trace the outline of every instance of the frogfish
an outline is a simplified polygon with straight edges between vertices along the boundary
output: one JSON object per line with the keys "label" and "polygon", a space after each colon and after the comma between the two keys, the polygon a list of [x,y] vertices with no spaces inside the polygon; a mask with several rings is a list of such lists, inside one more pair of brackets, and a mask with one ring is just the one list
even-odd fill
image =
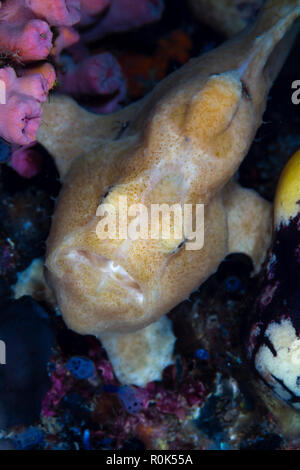
{"label": "frogfish", "polygon": [[[62,95],[54,95],[49,103],[44,103],[44,124],[39,131],[39,140],[54,158],[62,180],[62,189],[57,202],[47,246],[45,266],[47,280],[53,291],[59,308],[67,325],[78,333],[95,335],[103,342],[119,381],[141,386],[152,380],[159,380],[163,369],[171,363],[175,339],[170,321],[165,315],[178,304],[184,300],[210,276],[229,253],[237,252],[249,255],[257,272],[270,245],[272,228],[270,204],[253,191],[241,187],[237,182],[236,174],[249,149],[262,120],[269,91],[285,60],[297,34],[297,19],[300,13],[300,0],[271,0],[265,4],[255,22],[238,35],[215,49],[192,60],[162,81],[148,96],[122,110],[108,116],[98,116],[79,107],[72,99]],[[169,237],[132,237],[118,233],[125,215],[119,201],[126,201],[129,206],[146,208],[150,214],[153,205],[202,206],[203,244],[197,249],[191,249],[191,231],[179,237],[181,220],[162,214],[159,223],[160,229],[165,222],[171,228]],[[117,236],[99,237],[99,224],[107,207],[114,209]],[[126,221],[125,228],[139,217],[141,233],[150,223],[137,214]],[[195,210],[192,215],[193,227],[199,223]]]}

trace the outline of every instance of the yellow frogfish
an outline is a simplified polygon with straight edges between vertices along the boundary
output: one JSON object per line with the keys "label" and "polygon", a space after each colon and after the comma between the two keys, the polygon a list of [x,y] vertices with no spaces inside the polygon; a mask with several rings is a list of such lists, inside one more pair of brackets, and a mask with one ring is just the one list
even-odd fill
{"label": "yellow frogfish", "polygon": [[[47,244],[46,275],[66,324],[78,333],[96,335],[105,346],[119,381],[142,386],[153,380],[159,380],[163,369],[172,362],[172,353],[175,340],[170,321],[165,314],[186,298],[217,269],[219,264],[230,252],[248,253],[257,271],[265,257],[271,238],[271,206],[253,191],[240,187],[235,180],[235,175],[249,148],[261,123],[269,91],[286,58],[297,33],[296,21],[300,13],[300,0],[271,0],[265,5],[255,23],[234,39],[188,63],[159,84],[151,94],[121,111],[108,116],[97,116],[82,109],[70,98],[57,95],[44,107],[43,124],[38,139],[54,156],[63,184],[53,218],[51,231]],[[156,219],[159,231],[152,236],[152,217],[146,217],[154,207],[161,206],[171,208],[193,207],[189,225],[177,214],[160,213]],[[109,212],[110,217],[106,232],[98,229]],[[163,235],[163,226],[169,227],[169,233]],[[129,234],[128,226],[137,228]]]}

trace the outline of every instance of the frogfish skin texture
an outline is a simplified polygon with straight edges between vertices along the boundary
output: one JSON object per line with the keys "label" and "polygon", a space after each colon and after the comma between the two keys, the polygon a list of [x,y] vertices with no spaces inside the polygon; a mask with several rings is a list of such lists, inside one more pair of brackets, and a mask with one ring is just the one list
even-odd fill
{"label": "frogfish skin texture", "polygon": [[[239,36],[197,59],[193,59],[181,69],[165,79],[150,95],[120,112],[107,116],[96,116],[81,109],[70,98],[55,96],[51,103],[44,105],[44,126],[40,129],[39,140],[54,157],[64,185],[56,209],[47,246],[46,266],[47,278],[67,325],[79,333],[96,335],[108,344],[114,335],[128,335],[130,343],[139,343],[140,367],[147,352],[143,340],[144,330],[185,299],[214,272],[225,256],[233,252],[243,252],[251,256],[257,271],[271,242],[271,212],[269,204],[252,191],[240,187],[234,180],[234,176],[245,156],[261,123],[269,89],[281,68],[296,35],[295,22],[300,12],[300,1],[273,0],[267,3],[255,23]],[[185,239],[153,240],[99,240],[96,232],[98,221],[97,210],[104,202],[118,209],[119,196],[127,197],[128,205],[142,203],[150,209],[151,204],[205,204],[204,247],[198,250],[187,250]],[[125,354],[128,348],[122,347],[118,354]]]}

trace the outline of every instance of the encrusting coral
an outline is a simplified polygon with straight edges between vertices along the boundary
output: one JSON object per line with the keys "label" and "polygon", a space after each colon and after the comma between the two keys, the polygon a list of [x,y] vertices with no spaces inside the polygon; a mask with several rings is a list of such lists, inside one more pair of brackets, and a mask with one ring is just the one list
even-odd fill
{"label": "encrusting coral", "polygon": [[217,31],[229,37],[233,36],[241,31],[254,20],[263,4],[264,4],[266,0],[249,0],[245,1],[239,0],[189,0],[189,3],[193,12],[200,22],[209,25]]}
{"label": "encrusting coral", "polygon": [[[232,178],[245,156],[261,123],[269,90],[287,55],[297,32],[295,22],[300,13],[300,1],[271,0],[264,8],[255,24],[239,37],[194,60],[166,79],[146,98],[113,115],[97,117],[83,110],[70,98],[56,96],[50,104],[44,104],[45,125],[40,128],[39,140],[55,158],[63,183],[48,242],[46,262],[47,276],[67,325],[79,333],[97,335],[107,348],[117,376],[124,382],[136,382],[136,376],[144,377],[138,384],[159,379],[161,372],[148,362],[149,336],[143,331],[185,298],[215,271],[227,253],[241,251],[251,256],[258,271],[270,243],[271,231],[271,212],[269,204],[251,190],[241,188]],[[139,202],[150,209],[151,204],[205,204],[204,243],[202,249],[188,250],[186,238],[152,239],[99,239],[97,232],[99,210],[105,202],[118,212],[119,196],[127,196],[128,206]],[[110,346],[121,333],[123,339],[117,353],[121,357],[122,371],[118,367],[120,361]],[[139,359],[134,372],[129,360],[133,350]],[[174,343],[174,336],[170,333],[165,342]],[[171,361],[170,348],[163,364]],[[158,348],[157,357],[162,354]]]}

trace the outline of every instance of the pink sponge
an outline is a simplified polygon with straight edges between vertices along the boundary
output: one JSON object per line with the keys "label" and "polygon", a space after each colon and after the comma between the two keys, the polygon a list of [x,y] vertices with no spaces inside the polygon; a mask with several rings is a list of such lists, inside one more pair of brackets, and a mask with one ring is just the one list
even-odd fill
{"label": "pink sponge", "polygon": [[26,145],[35,141],[41,121],[42,112],[40,104],[35,100],[28,97],[15,94],[10,97],[4,114],[1,113],[0,120],[0,132],[4,139],[12,143],[16,143],[22,145]]}
{"label": "pink sponge", "polygon": [[92,16],[98,15],[104,11],[111,4],[111,0],[81,0],[81,14],[86,15],[86,14]]}
{"label": "pink sponge", "polygon": [[19,69],[18,72],[21,76],[28,77],[32,77],[38,74],[38,75],[42,75],[45,81],[43,86],[47,88],[47,93],[54,87],[56,80],[56,73],[54,67],[54,66],[47,62],[44,62],[32,67],[27,68],[23,69],[23,68]]}
{"label": "pink sponge", "polygon": [[[58,70],[60,90],[80,98],[81,102],[87,104],[84,95],[93,96],[93,103],[88,106],[96,112],[107,113],[119,109],[126,96],[126,84],[119,65],[110,53],[101,53],[91,57],[86,47],[86,41],[98,39],[109,33],[125,31],[159,19],[163,9],[163,0],[7,0],[0,2],[0,50],[3,56],[15,61],[15,71],[9,66],[0,70],[0,136],[9,143],[28,146],[35,141],[41,121],[42,112],[41,103],[46,101],[49,91],[56,82],[56,69]],[[50,56],[56,67],[44,62]],[[54,27],[55,39],[53,44],[53,33],[50,27]],[[62,57],[62,51],[66,51],[66,57]],[[5,102],[3,102],[3,92],[5,92]]]}
{"label": "pink sponge", "polygon": [[35,141],[38,129],[41,122],[42,109],[40,103],[45,101],[48,88],[47,82],[42,74],[35,74],[30,77],[24,77],[18,78],[14,70],[10,66],[0,70],[0,81],[4,84],[5,92],[5,103],[0,104],[0,135],[9,142],[21,145],[27,145]]}
{"label": "pink sponge", "polygon": [[27,23],[17,24],[8,22],[0,23],[0,39],[1,49],[8,53],[12,53],[18,56],[21,62],[26,62],[45,59],[49,55],[52,45],[52,33],[48,24],[44,21],[36,19],[31,19]]}
{"label": "pink sponge", "polygon": [[79,42],[80,38],[80,34],[74,28],[66,26],[62,26],[58,27],[58,35],[55,41],[54,46],[51,52],[51,55],[55,58],[56,62],[59,62],[59,57],[62,51],[70,47]]}
{"label": "pink sponge", "polygon": [[81,0],[81,16],[80,25],[84,25],[85,26],[94,23],[98,20],[99,15],[107,10],[111,3],[111,0]]}
{"label": "pink sponge", "polygon": [[103,94],[98,101],[94,103],[87,106],[88,109],[98,114],[108,114],[116,111],[120,109],[124,103],[127,95],[127,90],[125,80],[121,80],[119,86],[118,90],[116,92],[105,99]]}
{"label": "pink sponge", "polygon": [[111,0],[111,4],[107,11],[99,21],[97,25],[83,34],[83,39],[87,42],[91,42],[100,38],[110,33],[114,33],[127,31],[158,20],[162,14],[164,5],[162,0]]}
{"label": "pink sponge", "polygon": [[75,24],[79,22],[80,18],[80,0],[24,0],[24,4],[33,12],[36,17],[44,19],[52,26],[70,26]]}
{"label": "pink sponge", "polygon": [[62,91],[76,96],[85,95],[108,95],[116,93],[119,89],[124,79],[119,65],[115,58],[109,53],[102,53],[97,55],[89,57],[73,67],[73,68],[69,66],[69,70],[65,75],[61,75],[61,87]]}
{"label": "pink sponge", "polygon": [[27,147],[23,147],[13,152],[11,159],[10,165],[18,174],[24,178],[31,178],[37,175],[41,169],[42,163],[42,156],[39,151],[31,146]]}
{"label": "pink sponge", "polygon": [[52,47],[52,33],[49,26],[70,26],[80,21],[80,0],[10,0],[1,7],[0,12],[0,41],[1,49],[9,53],[17,54],[21,62],[25,62],[45,59],[49,54]]}

